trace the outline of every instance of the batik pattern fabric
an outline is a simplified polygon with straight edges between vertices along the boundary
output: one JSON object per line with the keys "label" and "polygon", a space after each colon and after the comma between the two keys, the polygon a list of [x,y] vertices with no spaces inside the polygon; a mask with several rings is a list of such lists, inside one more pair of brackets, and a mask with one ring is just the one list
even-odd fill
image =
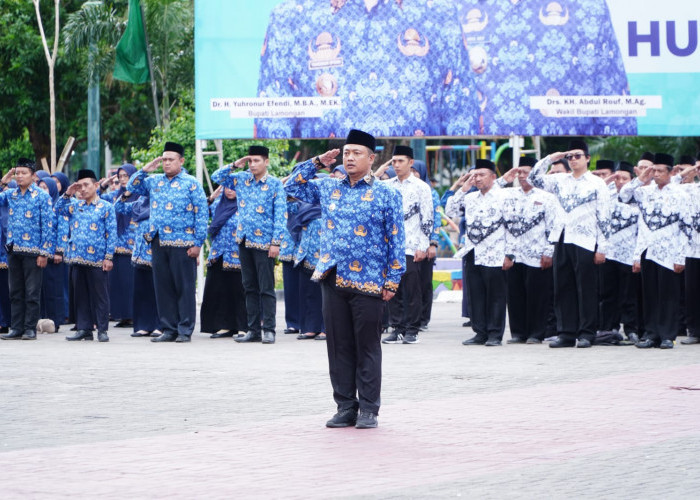
{"label": "batik pattern fabric", "polygon": [[430,244],[437,246],[439,241],[439,231],[442,226],[442,220],[441,215],[439,211],[441,204],[440,197],[437,191],[433,188],[431,188],[431,193],[433,205],[433,214],[434,218],[433,225],[433,230],[430,237]]}
{"label": "batik pattern fabric", "polygon": [[212,176],[213,181],[228,188],[235,190],[237,195],[239,222],[237,230],[237,241],[239,245],[245,240],[245,247],[260,250],[269,250],[271,245],[280,246],[286,226],[287,218],[287,204],[284,189],[280,180],[268,174],[258,180],[248,171],[234,171],[231,166],[225,166],[215,172]]}
{"label": "batik pattern fabric", "polygon": [[[116,254],[131,255],[136,242],[137,234],[135,231],[135,226],[129,223],[121,235],[117,230],[117,242],[115,252]],[[110,202],[115,208],[116,213],[120,213],[116,209],[116,202],[121,196],[120,191],[115,191],[107,193],[100,196],[103,200]],[[130,199],[131,202],[136,201],[132,196]]]}
{"label": "batik pattern fabric", "polygon": [[183,247],[201,247],[205,241],[208,222],[208,207],[204,190],[197,180],[183,170],[169,180],[164,174],[149,175],[141,169],[131,177],[127,186],[126,190],[134,195],[149,195],[151,207],[149,230],[145,236],[150,242],[157,234],[160,246]]}
{"label": "batik pattern fabric", "polygon": [[68,198],[64,196],[60,197],[56,205],[56,211],[61,215],[68,216],[70,225],[70,238],[64,260],[69,264],[96,267],[102,267],[104,260],[112,260],[115,252],[117,238],[116,217],[113,205],[107,201],[97,198],[91,203],[73,198]]}
{"label": "batik pattern fabric", "polygon": [[383,182],[400,192],[403,205],[404,225],[406,239],[405,243],[406,255],[414,255],[416,251],[427,251],[430,243],[430,238],[434,229],[434,212],[433,201],[429,185],[410,174],[403,182],[396,177]]}
{"label": "batik pattern fabric", "polygon": [[637,242],[634,253],[634,261],[641,261],[641,255],[646,249],[646,258],[672,271],[675,264],[684,265],[685,259],[689,252],[689,239],[685,227],[689,220],[689,209],[691,202],[684,189],[677,184],[667,184],[661,189],[656,185],[644,186],[638,178],[623,186],[620,192],[620,201],[627,203],[637,201],[643,223],[639,225]]}
{"label": "batik pattern fabric", "polygon": [[507,253],[515,255],[515,262],[522,263],[530,267],[541,268],[541,257],[553,257],[555,244],[559,239],[561,231],[561,222],[563,218],[563,210],[554,195],[533,187],[527,193],[520,187],[503,189],[505,197],[503,212],[505,227],[511,238]]}
{"label": "batik pattern fabric", "polygon": [[485,195],[480,191],[465,193],[461,188],[447,201],[446,214],[450,217],[457,217],[463,208],[466,227],[461,253],[465,255],[473,250],[475,265],[490,267],[500,267],[504,264],[505,255],[512,252],[509,245],[510,239],[505,227],[503,211],[507,197],[503,189],[493,187]]}
{"label": "batik pattern fabric", "polygon": [[[239,222],[238,213],[231,216],[211,242],[211,248],[207,263],[208,267],[212,265],[219,259],[223,259],[222,266],[222,270],[240,270],[241,266],[239,252],[239,246],[236,239],[236,232]],[[216,207],[212,205],[212,214]]]}
{"label": "batik pattern fabric", "polygon": [[[134,236],[134,244],[131,255],[131,260],[132,266],[144,268],[147,267],[152,267],[152,256],[151,243],[146,238],[150,229],[150,224],[148,219],[141,221],[136,221],[132,219],[129,224],[130,231]],[[132,215],[133,211],[133,207],[136,202],[126,202],[120,197],[114,202],[114,206],[116,214]]]}
{"label": "batik pattern fabric", "polygon": [[554,2],[547,0],[462,0],[458,2],[465,45],[469,52],[469,66],[479,94],[482,127],[480,133],[497,135],[637,135],[636,118],[620,117],[595,118],[557,115],[530,108],[530,96],[628,96],[630,90],[621,54],[605,0],[561,0]]}
{"label": "batik pattern fabric", "polygon": [[622,203],[619,199],[619,195],[616,189],[611,196],[610,211],[611,209],[609,228],[607,253],[605,259],[632,266],[634,262],[634,253],[637,241],[637,237],[639,225],[640,211],[636,202],[629,203]]}
{"label": "batik pattern fabric", "polygon": [[323,233],[323,226],[320,218],[312,220],[307,226],[302,227],[301,238],[294,257],[295,266],[301,265],[308,271],[314,272],[320,257],[321,247],[321,237]]}
{"label": "batik pattern fabric", "polygon": [[[282,238],[280,244],[280,250],[278,260],[285,262],[294,262],[297,251],[297,245],[288,229],[287,225],[285,222]],[[298,211],[299,204],[296,202],[287,202],[287,212],[288,218]]]}
{"label": "batik pattern fabric", "polygon": [[588,171],[577,179],[570,173],[546,174],[551,163],[547,156],[538,162],[532,169],[528,177],[528,182],[535,187],[550,192],[556,196],[565,213],[563,222],[564,232],[564,243],[570,243],[590,251],[595,251],[605,254],[607,250],[607,239],[610,211],[610,194],[605,182]]}
{"label": "batik pattern fabric", "polygon": [[13,253],[25,255],[37,255],[49,257],[54,256],[54,244],[56,235],[55,224],[55,216],[50,195],[32,183],[22,195],[20,188],[10,188],[0,193],[0,206],[8,206],[8,217],[7,244],[12,246]]}
{"label": "batik pattern fabric", "polygon": [[679,187],[685,191],[689,204],[686,218],[683,226],[686,234],[689,240],[689,248],[687,253],[687,257],[696,259],[700,259],[700,184],[696,183],[690,183],[686,184],[680,184]]}
{"label": "batik pattern fabric", "polygon": [[258,89],[259,97],[316,97],[341,104],[341,109],[326,109],[322,118],[260,118],[256,120],[257,137],[270,138],[307,138],[344,137],[350,129],[357,128],[377,136],[417,136],[472,135],[478,130],[478,103],[473,80],[468,70],[468,60],[454,3],[446,0],[397,0],[381,1],[368,11],[363,0],[347,0],[333,7],[328,0],[286,0],[272,11],[262,52]]}
{"label": "batik pattern fabric", "polygon": [[379,297],[384,289],[396,292],[405,267],[405,238],[403,208],[400,193],[382,182],[375,181],[372,176],[367,176],[352,185],[349,179],[324,178],[312,180],[317,171],[313,161],[309,160],[296,166],[284,188],[289,195],[311,204],[320,204],[322,211],[321,222],[323,230],[320,246],[320,255],[312,279],[319,280],[325,277],[332,269],[336,267],[336,286],[350,291]]}

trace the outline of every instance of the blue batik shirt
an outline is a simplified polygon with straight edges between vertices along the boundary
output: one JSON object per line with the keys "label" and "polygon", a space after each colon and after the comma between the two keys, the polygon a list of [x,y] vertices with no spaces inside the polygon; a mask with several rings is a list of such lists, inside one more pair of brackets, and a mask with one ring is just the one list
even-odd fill
{"label": "blue batik shirt", "polygon": [[65,259],[68,264],[102,267],[104,260],[112,260],[115,252],[116,242],[116,215],[112,204],[100,198],[96,198],[92,203],[67,197],[65,195],[60,197],[56,205],[56,211],[61,215],[69,217],[70,229],[70,237]]}
{"label": "blue batik shirt", "polygon": [[[128,224],[120,235],[119,232],[119,226],[117,233],[117,243],[115,253],[119,254],[130,255],[132,254],[137,235],[135,231],[136,225],[132,224]],[[100,196],[104,200],[114,204],[116,212],[116,202],[121,196],[121,190],[110,192]],[[121,212],[118,211],[115,213],[119,214]],[[133,197],[131,199],[135,201]]]}
{"label": "blue batik shirt", "polygon": [[195,247],[201,247],[205,241],[208,222],[208,207],[205,192],[197,180],[183,170],[169,180],[165,174],[157,174],[149,176],[147,172],[140,170],[131,176],[126,190],[131,193],[141,195],[149,194],[151,206],[149,231],[143,236],[150,241],[158,234],[160,246],[182,247],[186,248]]}
{"label": "blue batik shirt", "polygon": [[245,247],[261,250],[268,250],[271,245],[280,246],[286,226],[287,217],[286,204],[286,196],[280,180],[268,174],[258,180],[248,171],[235,171],[228,165],[214,172],[212,176],[212,181],[236,191],[237,197],[239,222],[237,230],[237,241],[240,245],[245,240]]}
{"label": "blue batik shirt", "polygon": [[37,255],[52,257],[54,253],[55,229],[55,216],[50,195],[32,183],[22,195],[21,188],[10,188],[0,193],[0,206],[8,206],[9,220],[7,234],[7,244],[12,246],[13,253],[28,255]]}
{"label": "blue batik shirt", "polygon": [[384,288],[395,293],[405,268],[405,249],[404,218],[401,194],[387,184],[375,181],[373,177],[368,176],[352,185],[348,179],[325,178],[312,180],[316,173],[316,167],[311,159],[296,166],[285,187],[288,194],[305,202],[321,205],[323,233],[321,237],[320,254],[312,279],[321,280],[335,267],[336,271],[336,286],[355,292],[379,297]]}
{"label": "blue batik shirt", "polygon": [[306,269],[312,272],[315,271],[320,256],[321,246],[321,237],[323,233],[323,226],[320,218],[312,220],[307,226],[302,228],[301,238],[294,258],[295,266],[301,265]]}
{"label": "blue batik shirt", "polygon": [[[129,223],[129,231],[134,235],[134,244],[131,255],[131,262],[133,266],[140,267],[152,267],[152,256],[151,243],[144,237],[148,234],[150,227],[150,223],[148,219],[140,221],[136,221],[132,218]],[[133,211],[133,207],[136,202],[126,202],[120,197],[115,200],[114,206],[116,214],[128,215],[132,215]]]}
{"label": "blue batik shirt", "polygon": [[338,1],[334,8],[328,0],[286,0],[276,7],[271,14],[262,53],[258,89],[258,97],[316,97],[339,102],[342,109],[326,109],[322,118],[261,118],[256,120],[257,137],[274,138],[299,138],[344,137],[351,128],[357,128],[378,136],[417,136],[472,135],[478,131],[478,102],[472,77],[468,70],[468,56],[462,40],[457,8],[448,0],[383,0],[368,11],[363,0]]}
{"label": "blue batik shirt", "polygon": [[[225,270],[240,270],[241,266],[239,254],[239,246],[236,240],[236,232],[239,221],[238,213],[234,213],[228,220],[213,239],[211,243],[211,248],[207,263],[210,267],[217,259],[223,258],[222,267]],[[210,206],[210,211],[213,217],[220,198]]]}
{"label": "blue batik shirt", "polygon": [[[278,259],[283,262],[294,262],[297,250],[297,245],[288,229],[287,224],[285,224],[282,237]],[[299,206],[298,202],[288,201],[287,204],[287,209],[288,219],[297,211]]]}
{"label": "blue batik shirt", "polygon": [[623,117],[589,118],[547,116],[538,110],[530,108],[530,96],[606,96],[629,95],[630,91],[620,51],[605,0],[573,0],[553,2],[549,0],[460,0],[459,6],[465,45],[469,51],[469,65],[479,93],[481,113],[481,133],[492,135],[508,135],[512,133],[523,135],[637,135],[636,119]]}
{"label": "blue batik shirt", "polygon": [[439,237],[439,231],[441,227],[442,223],[441,215],[438,209],[441,205],[440,196],[434,188],[431,188],[431,192],[433,203],[434,216],[433,223],[433,230],[431,234],[430,241],[431,245],[437,246]]}

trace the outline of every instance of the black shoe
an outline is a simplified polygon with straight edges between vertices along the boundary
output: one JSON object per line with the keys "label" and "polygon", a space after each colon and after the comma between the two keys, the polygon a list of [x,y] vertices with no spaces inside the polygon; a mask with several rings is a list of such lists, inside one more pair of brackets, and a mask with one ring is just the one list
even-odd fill
{"label": "black shoe", "polygon": [[555,340],[549,343],[549,347],[552,348],[571,348],[576,346],[576,341],[574,340],[565,340],[558,336]]}
{"label": "black shoe", "polygon": [[275,332],[273,331],[264,331],[262,334],[262,339],[261,339],[263,344],[274,344],[275,342]]}
{"label": "black shoe", "polygon": [[507,344],[524,344],[526,343],[526,339],[525,339],[518,337],[514,337],[512,338],[507,340]]}
{"label": "black shoe", "polygon": [[149,332],[146,331],[142,332],[134,332],[129,335],[132,337],[136,337],[134,338],[143,337],[150,337],[152,332]]}
{"label": "black shoe", "polygon": [[471,327],[472,325],[471,321],[469,320],[468,320],[461,325],[464,327]]}
{"label": "black shoe", "polygon": [[178,335],[175,340],[176,343],[187,343],[191,342],[191,337],[186,335]]}
{"label": "black shoe", "polygon": [[77,325],[75,325],[69,329],[71,330],[69,331],[77,331],[78,329],[77,330]]}
{"label": "black shoe", "polygon": [[700,337],[699,337],[690,336],[685,339],[681,340],[680,343],[686,345],[699,344],[700,342]]}
{"label": "black shoe", "polygon": [[502,341],[497,339],[489,339],[483,344],[486,346],[500,346],[502,345]]}
{"label": "black shoe", "polygon": [[590,348],[592,345],[591,341],[587,339],[579,339],[577,343],[577,348]]}
{"label": "black shoe", "polygon": [[333,428],[340,428],[354,426],[357,420],[357,411],[353,409],[347,409],[345,410],[339,410],[331,419],[326,422],[326,427]]}
{"label": "black shoe", "polygon": [[674,344],[673,340],[668,339],[661,341],[661,342],[659,346],[660,349],[672,349],[674,348]]}
{"label": "black shoe", "polygon": [[418,337],[416,334],[406,334],[403,336],[402,343],[405,344],[415,344],[419,342]]}
{"label": "black shoe", "polygon": [[176,336],[171,334],[161,334],[160,336],[151,338],[151,342],[173,342],[176,340]]}
{"label": "black shoe", "polygon": [[656,347],[656,343],[654,340],[648,339],[643,339],[638,342],[634,345],[638,348],[643,349],[653,348]]}
{"label": "black shoe", "polygon": [[526,344],[541,344],[543,340],[535,338],[532,337],[527,339]]}
{"label": "black shoe", "polygon": [[234,341],[240,343],[257,342],[261,342],[261,334],[256,332],[248,331],[244,335],[234,338]]}
{"label": "black shoe", "polygon": [[98,341],[101,342],[109,342],[109,340],[108,333],[105,331],[98,331]]}
{"label": "black shoe", "polygon": [[400,333],[395,330],[382,340],[382,343],[387,344],[399,344],[403,343],[403,339],[404,335]]}
{"label": "black shoe", "polygon": [[22,340],[36,340],[36,331],[34,330],[26,330],[22,336]]}
{"label": "black shoe", "polygon": [[476,336],[462,342],[463,345],[484,345],[486,342],[486,340],[481,339]]}
{"label": "black shoe", "polygon": [[3,326],[1,327],[0,328],[0,334],[5,334],[9,333],[9,327],[7,326]]}
{"label": "black shoe", "polygon": [[115,324],[116,329],[117,328],[127,328],[133,327],[133,321],[130,319],[123,319]]}
{"label": "black shoe", "polygon": [[219,338],[232,337],[234,336],[234,332],[229,331],[227,332],[219,333],[215,333],[210,336],[210,338],[214,339]]}
{"label": "black shoe", "polygon": [[357,418],[355,426],[356,429],[366,429],[375,428],[378,426],[377,419],[377,415],[374,413],[363,411],[361,410]]}
{"label": "black shoe", "polygon": [[80,341],[84,340],[89,341],[94,341],[93,332],[90,330],[77,330],[75,334],[71,336],[66,337],[66,341]]}
{"label": "black shoe", "polygon": [[23,332],[18,330],[10,330],[8,334],[2,335],[0,335],[0,339],[7,340],[18,340],[22,338],[23,334]]}
{"label": "black shoe", "polygon": [[300,330],[299,329],[291,328],[287,328],[282,332],[285,334],[299,334],[300,332]]}
{"label": "black shoe", "polygon": [[640,340],[637,334],[638,333],[632,332],[628,334],[627,335],[627,340],[632,343],[635,344]]}

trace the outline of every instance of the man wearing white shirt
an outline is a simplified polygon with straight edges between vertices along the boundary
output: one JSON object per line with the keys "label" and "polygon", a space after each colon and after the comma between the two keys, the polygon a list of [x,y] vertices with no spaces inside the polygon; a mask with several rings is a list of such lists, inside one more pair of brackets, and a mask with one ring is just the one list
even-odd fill
{"label": "man wearing white shirt", "polygon": [[[548,345],[553,348],[574,347],[578,343],[578,347],[590,347],[595,339],[598,323],[598,271],[596,266],[605,262],[606,244],[606,232],[608,223],[610,194],[604,181],[592,174],[588,169],[589,156],[587,144],[579,139],[570,143],[570,151],[551,154],[538,162],[529,174],[528,181],[533,186],[554,193],[565,212],[564,228],[554,256],[555,306],[558,338]],[[549,165],[562,158],[567,158],[572,173],[545,175]]]}

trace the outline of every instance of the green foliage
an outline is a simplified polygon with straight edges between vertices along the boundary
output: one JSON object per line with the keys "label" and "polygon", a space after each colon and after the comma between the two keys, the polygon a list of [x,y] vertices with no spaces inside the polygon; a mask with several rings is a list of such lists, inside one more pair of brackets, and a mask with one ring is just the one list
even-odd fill
{"label": "green foliage", "polygon": [[629,137],[618,136],[605,138],[597,138],[589,143],[589,150],[592,155],[597,155],[602,158],[617,160],[623,160],[636,164],[643,152],[648,151],[654,153],[659,152],[673,155],[677,159],[684,154],[696,156],[700,148],[700,139],[695,137]]}
{"label": "green foliage", "polygon": [[15,165],[18,158],[22,157],[33,158],[35,154],[29,141],[29,135],[25,128],[23,136],[8,141],[0,151],[0,167],[3,173],[4,173]]}

